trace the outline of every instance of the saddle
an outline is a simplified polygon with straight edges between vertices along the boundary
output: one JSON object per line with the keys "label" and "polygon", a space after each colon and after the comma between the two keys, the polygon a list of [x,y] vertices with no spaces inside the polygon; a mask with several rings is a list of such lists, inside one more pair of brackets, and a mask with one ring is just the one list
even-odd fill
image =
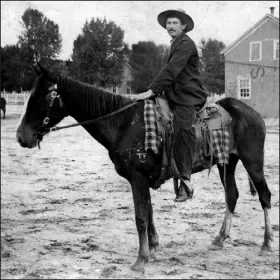
{"label": "saddle", "polygon": [[[196,162],[202,149],[204,150],[204,155],[210,157],[210,162],[208,162],[209,168],[211,168],[213,159],[213,147],[211,139],[211,131],[214,130],[224,128],[231,122],[231,117],[227,111],[219,105],[215,103],[209,103],[206,101],[202,108],[197,111],[194,124],[196,137],[196,142],[193,162]],[[158,130],[158,134],[163,140],[163,156],[161,174],[158,182],[163,183],[166,179],[171,177],[180,178],[180,175],[178,171],[172,155],[172,151],[174,131],[173,122],[173,113],[166,98],[161,96],[155,98],[155,110],[156,122]]]}

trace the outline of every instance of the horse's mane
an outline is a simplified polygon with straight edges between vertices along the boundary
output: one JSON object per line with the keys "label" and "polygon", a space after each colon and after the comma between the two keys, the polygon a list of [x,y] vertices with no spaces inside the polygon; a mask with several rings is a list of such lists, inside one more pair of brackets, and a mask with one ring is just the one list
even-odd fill
{"label": "horse's mane", "polygon": [[109,113],[113,111],[118,109],[131,100],[123,95],[118,95],[95,86],[75,80],[72,78],[60,75],[58,88],[61,88],[62,90],[67,92],[67,99],[69,100],[69,104],[73,104],[73,106],[83,107],[87,111],[93,116],[101,116]]}

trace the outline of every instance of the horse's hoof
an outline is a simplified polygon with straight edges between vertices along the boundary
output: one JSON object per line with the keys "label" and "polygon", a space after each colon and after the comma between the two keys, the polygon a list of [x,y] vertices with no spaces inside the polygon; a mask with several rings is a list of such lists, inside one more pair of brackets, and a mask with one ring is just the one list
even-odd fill
{"label": "horse's hoof", "polygon": [[209,247],[210,250],[222,250],[223,248],[223,243],[215,239]]}
{"label": "horse's hoof", "polygon": [[145,272],[145,271],[144,267],[137,263],[135,263],[132,267],[131,265],[131,270],[144,274]]}
{"label": "horse's hoof", "polygon": [[151,250],[150,248],[150,259],[152,260],[156,260],[157,259],[156,254],[156,250],[157,252],[156,248],[152,248]]}
{"label": "horse's hoof", "polygon": [[261,256],[271,256],[273,253],[273,251],[261,250],[258,255]]}
{"label": "horse's hoof", "polygon": [[223,248],[223,246],[212,244],[209,246],[209,250],[215,251],[220,250],[224,249]]}
{"label": "horse's hoof", "polygon": [[269,256],[273,253],[273,249],[272,249],[271,245],[262,245],[261,250],[259,253],[259,256]]}

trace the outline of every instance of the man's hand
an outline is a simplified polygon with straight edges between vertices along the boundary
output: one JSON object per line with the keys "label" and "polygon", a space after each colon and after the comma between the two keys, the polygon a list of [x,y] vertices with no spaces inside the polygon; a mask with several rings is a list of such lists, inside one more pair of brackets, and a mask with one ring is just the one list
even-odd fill
{"label": "man's hand", "polygon": [[135,100],[144,100],[149,98],[153,95],[153,91],[152,90],[148,90],[148,91],[135,95]]}

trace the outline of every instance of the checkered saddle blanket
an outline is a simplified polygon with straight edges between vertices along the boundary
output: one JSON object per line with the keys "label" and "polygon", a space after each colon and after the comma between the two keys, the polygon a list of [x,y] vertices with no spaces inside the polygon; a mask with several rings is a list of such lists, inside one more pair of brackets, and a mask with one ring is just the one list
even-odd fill
{"label": "checkered saddle blanket", "polygon": [[[205,166],[212,165],[209,163],[228,164],[230,145],[230,140],[228,126],[223,126],[216,129],[213,129],[207,125],[207,121],[201,123],[201,135],[202,139],[201,148],[195,161],[193,164],[193,167]],[[144,111],[145,133],[145,150],[151,150],[158,155],[160,146],[164,140],[160,134],[158,130],[158,124],[156,110],[157,105],[155,100],[145,100]],[[170,130],[166,133],[173,133],[172,113],[170,116],[169,124],[164,128]],[[211,110],[211,103],[208,109]]]}

